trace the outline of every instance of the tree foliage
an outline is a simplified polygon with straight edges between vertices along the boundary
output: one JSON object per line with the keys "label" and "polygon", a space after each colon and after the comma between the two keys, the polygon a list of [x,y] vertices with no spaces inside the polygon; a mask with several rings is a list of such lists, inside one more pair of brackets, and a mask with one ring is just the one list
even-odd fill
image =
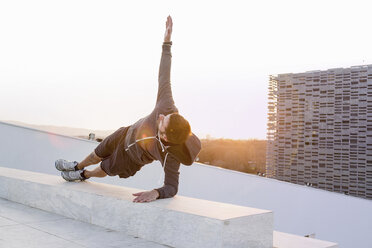
{"label": "tree foliage", "polygon": [[266,155],[266,140],[257,140],[255,139],[247,140],[217,139],[202,139],[202,148],[199,157],[199,162],[238,171],[255,174],[259,173],[265,173]]}

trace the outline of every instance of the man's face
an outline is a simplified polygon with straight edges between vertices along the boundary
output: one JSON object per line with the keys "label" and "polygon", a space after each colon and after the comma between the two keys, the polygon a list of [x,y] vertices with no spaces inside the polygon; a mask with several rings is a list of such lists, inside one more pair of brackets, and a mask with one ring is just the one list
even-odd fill
{"label": "man's face", "polygon": [[166,134],[165,136],[165,131],[168,125],[171,114],[169,114],[166,116],[165,116],[161,114],[159,116],[159,124],[158,129],[159,127],[160,138],[161,138],[166,141],[167,141]]}

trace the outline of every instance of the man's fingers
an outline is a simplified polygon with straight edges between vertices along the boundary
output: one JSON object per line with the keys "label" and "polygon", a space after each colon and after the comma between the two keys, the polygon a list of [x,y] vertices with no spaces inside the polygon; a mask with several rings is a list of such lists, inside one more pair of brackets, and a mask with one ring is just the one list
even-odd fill
{"label": "man's fingers", "polygon": [[140,202],[142,200],[140,199],[142,198],[138,197],[134,199],[133,202]]}
{"label": "man's fingers", "polygon": [[139,196],[137,200],[137,198],[133,200],[135,201],[133,202],[141,202],[141,203],[145,202],[149,202],[154,201],[154,199],[148,198],[140,198]]}
{"label": "man's fingers", "polygon": [[144,199],[143,198],[142,196],[138,196],[132,201],[136,202],[140,202]]}
{"label": "man's fingers", "polygon": [[166,26],[168,28],[172,28],[172,23],[173,25],[172,20],[172,19],[170,15],[167,17]]}

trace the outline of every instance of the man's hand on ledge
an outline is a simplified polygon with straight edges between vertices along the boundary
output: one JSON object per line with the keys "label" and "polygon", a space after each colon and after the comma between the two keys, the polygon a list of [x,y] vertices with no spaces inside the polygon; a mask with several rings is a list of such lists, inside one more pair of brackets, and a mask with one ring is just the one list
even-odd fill
{"label": "man's hand on ledge", "polygon": [[134,202],[150,202],[156,200],[158,198],[159,194],[157,190],[153,190],[149,191],[135,193],[132,195],[137,196],[133,201]]}

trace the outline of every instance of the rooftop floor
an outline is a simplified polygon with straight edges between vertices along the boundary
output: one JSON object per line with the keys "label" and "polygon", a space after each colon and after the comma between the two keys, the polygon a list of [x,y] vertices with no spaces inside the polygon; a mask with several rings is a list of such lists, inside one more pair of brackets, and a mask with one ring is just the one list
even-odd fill
{"label": "rooftop floor", "polygon": [[52,247],[56,248],[63,247],[75,248],[88,247],[96,248],[108,247],[153,248],[164,248],[169,246],[159,244],[105,228],[90,224],[78,221],[62,216],[37,209],[13,202],[0,198],[0,247],[15,248],[21,247],[36,248],[47,248]]}

